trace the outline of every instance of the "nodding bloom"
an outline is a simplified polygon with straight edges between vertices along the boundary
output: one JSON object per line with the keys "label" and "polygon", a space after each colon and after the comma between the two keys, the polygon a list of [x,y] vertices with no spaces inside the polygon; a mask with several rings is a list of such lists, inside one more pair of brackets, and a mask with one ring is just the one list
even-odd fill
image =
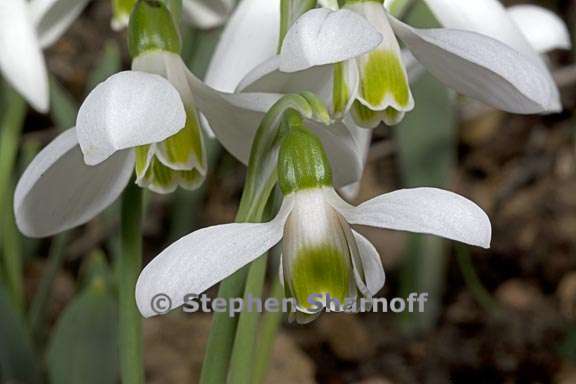
{"label": "nodding bloom", "polygon": [[[495,0],[458,1],[454,0],[425,0],[445,27],[432,29],[416,29],[399,20],[388,11],[392,3],[373,0],[347,0],[343,8],[338,10],[326,8],[310,10],[297,20],[287,34],[278,55],[274,55],[253,69],[239,84],[238,91],[292,92],[304,88],[325,96],[335,117],[343,117],[349,111],[358,125],[371,129],[381,122],[391,125],[399,123],[405,114],[414,107],[405,61],[399,45],[400,40],[418,62],[443,83],[458,92],[505,111],[522,114],[556,112],[561,108],[558,90],[547,68],[510,17]],[[378,46],[355,55],[341,56],[321,54],[328,42],[317,39],[317,19],[331,20],[334,29],[342,27],[349,13],[365,18],[381,36]],[[372,36],[356,31],[333,43],[356,48],[355,53],[367,46]],[[516,11],[517,19],[526,18],[525,10]],[[548,28],[558,28],[558,22],[551,21]]]}
{"label": "nodding bloom", "polygon": [[[171,192],[179,186],[190,189],[196,188],[204,180],[207,165],[202,130],[199,120],[202,114],[223,146],[243,163],[248,164],[251,145],[258,126],[266,113],[282,96],[277,94],[248,94],[236,95],[217,91],[204,84],[189,71],[179,55],[180,41],[177,28],[168,9],[160,2],[152,0],[140,0],[132,12],[129,30],[129,47],[133,57],[132,70],[115,74],[97,86],[87,97],[80,108],[75,127],[64,132],[38,154],[23,174],[15,190],[14,207],[17,224],[21,232],[30,237],[49,236],[85,223],[112,204],[124,189],[135,170],[137,185],[161,193]],[[362,160],[357,156],[357,139],[340,121],[326,126],[329,121],[318,122],[308,116],[307,124],[317,133],[328,150],[331,162],[337,171],[334,178],[337,185],[343,185],[359,179],[362,169]]]}
{"label": "nodding bloom", "polygon": [[265,253],[278,243],[282,241],[282,277],[287,297],[296,301],[297,321],[307,321],[319,314],[309,299],[312,295],[328,295],[342,303],[364,297],[369,298],[377,294],[384,284],[385,276],[380,257],[374,246],[350,226],[356,224],[381,228],[431,234],[485,248],[489,247],[491,236],[491,224],[486,214],[476,204],[454,193],[434,188],[421,188],[401,190],[379,196],[356,207],[350,205],[340,198],[334,189],[330,164],[320,141],[315,135],[305,128],[298,116],[292,115],[290,130],[282,139],[278,156],[277,175],[284,198],[276,217],[268,223],[239,223],[219,225],[198,230],[178,240],[150,262],[141,273],[136,286],[136,299],[140,312],[147,317],[155,315],[154,308],[150,308],[151,298],[160,293],[167,294],[175,308],[183,304],[186,294],[199,294]]}

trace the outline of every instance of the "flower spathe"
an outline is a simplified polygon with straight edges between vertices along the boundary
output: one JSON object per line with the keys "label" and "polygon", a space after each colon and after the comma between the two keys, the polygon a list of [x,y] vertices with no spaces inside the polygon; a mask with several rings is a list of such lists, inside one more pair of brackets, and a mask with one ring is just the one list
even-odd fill
{"label": "flower spathe", "polygon": [[278,157],[278,177],[284,200],[276,217],[268,223],[248,223],[228,224],[204,228],[182,238],[170,246],[145,267],[136,284],[136,299],[140,312],[147,317],[156,315],[150,306],[151,298],[160,293],[169,295],[174,309],[183,304],[186,294],[199,294],[257,258],[282,240],[283,257],[282,264],[284,284],[288,297],[295,298],[298,311],[304,314],[302,320],[307,321],[306,315],[315,315],[306,298],[313,294],[329,295],[342,301],[362,296],[371,297],[383,287],[385,276],[379,255],[367,239],[351,229],[350,225],[357,224],[436,235],[477,246],[489,247],[492,229],[488,217],[476,204],[454,193],[432,188],[422,188],[403,190],[379,196],[356,207],[350,205],[340,198],[332,186],[330,166],[319,140],[304,130],[297,128],[283,139]]}

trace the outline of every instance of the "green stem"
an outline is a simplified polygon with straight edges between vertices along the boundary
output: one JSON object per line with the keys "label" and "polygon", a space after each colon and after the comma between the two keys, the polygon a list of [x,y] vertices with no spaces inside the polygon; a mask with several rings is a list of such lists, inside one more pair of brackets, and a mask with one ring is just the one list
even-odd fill
{"label": "green stem", "polygon": [[[282,117],[285,111],[291,108],[308,115],[316,111],[311,105],[311,101],[300,95],[286,95],[271,108],[262,121],[254,138],[246,179],[241,200],[235,222],[261,222],[269,198],[277,179],[276,172],[276,162],[277,152],[274,148],[280,135],[280,125]],[[200,384],[221,384],[226,382],[238,323],[237,317],[229,317],[227,313],[214,313],[213,322],[207,344],[200,380]],[[249,266],[246,266],[221,282],[217,297],[226,299],[243,297]]]}
{"label": "green stem", "polygon": [[55,278],[63,263],[66,255],[64,247],[67,241],[67,234],[61,234],[54,238],[51,245],[48,259],[49,263],[48,267],[44,272],[36,294],[33,299],[29,312],[29,317],[32,330],[37,336],[41,336],[41,328],[44,324],[44,317],[47,305]]}
{"label": "green stem", "polygon": [[[283,315],[281,311],[273,311],[264,313],[261,324],[261,332],[258,339],[254,355],[254,370],[252,384],[260,384],[264,383],[274,343]],[[284,297],[284,289],[277,275],[274,280],[270,295],[270,297],[280,300]]]}
{"label": "green stem", "polygon": [[122,197],[121,218],[122,225],[121,232],[122,244],[121,248],[122,252],[118,261],[119,279],[118,283],[119,295],[120,360],[122,384],[139,384],[144,382],[142,340],[142,321],[136,305],[135,296],[135,287],[142,263],[142,237],[141,233],[143,204],[142,191],[135,183],[131,182],[127,187]]}
{"label": "green stem", "polygon": [[[202,368],[200,383],[205,384],[220,384],[226,382],[227,375],[230,359],[232,352],[238,323],[238,319],[234,317],[229,317],[227,313],[216,312],[213,316],[213,322],[209,336]],[[254,202],[247,198],[246,188],[245,188],[236,219],[236,222],[256,222],[260,221],[270,192],[261,194]],[[217,296],[224,299],[242,297],[248,273],[249,266],[246,266],[241,269],[223,281],[220,285]],[[271,183],[274,184],[275,180],[275,174]]]}
{"label": "green stem", "polygon": [[[239,318],[232,353],[230,365],[230,372],[228,378],[228,383],[241,384],[247,384],[251,382],[255,344],[255,336],[257,332],[258,322],[260,316],[257,311],[244,311]],[[250,297],[257,298],[262,297],[267,261],[267,256],[265,255],[253,262],[250,266],[246,282],[246,286],[244,292],[244,298]]]}
{"label": "green stem", "polygon": [[3,242],[3,270],[5,274],[6,282],[15,303],[21,306],[23,302],[22,273],[22,263],[18,235],[13,221],[12,202],[12,184],[11,180],[26,112],[26,102],[13,90],[6,86],[4,94],[5,98],[3,105],[3,116],[0,123],[0,225],[1,229],[0,236],[4,237]]}
{"label": "green stem", "polygon": [[456,253],[459,266],[465,282],[473,296],[484,309],[485,311],[490,312],[498,309],[498,304],[492,297],[487,289],[483,285],[474,268],[470,252],[467,246],[461,245],[456,245]]}

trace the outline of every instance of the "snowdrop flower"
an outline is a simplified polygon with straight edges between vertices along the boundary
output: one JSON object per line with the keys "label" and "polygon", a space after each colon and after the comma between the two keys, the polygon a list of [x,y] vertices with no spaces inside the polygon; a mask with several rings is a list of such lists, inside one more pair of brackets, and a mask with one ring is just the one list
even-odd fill
{"label": "snowdrop flower", "polygon": [[25,0],[3,0],[0,4],[0,71],[9,84],[28,101],[33,108],[40,112],[46,112],[49,107],[48,77],[42,49],[47,48],[59,38],[82,11],[89,0],[33,0],[29,2]]}
{"label": "snowdrop flower", "polygon": [[[461,93],[503,110],[516,113],[542,113],[560,110],[559,94],[550,74],[538,56],[517,49],[485,34],[457,29],[416,29],[402,22],[391,15],[379,0],[347,0],[344,9],[334,11],[327,8],[311,10],[298,19],[287,34],[279,53],[258,66],[245,77],[237,88],[242,91],[292,92],[296,88],[305,85],[325,97],[330,104],[336,117],[345,116],[346,112],[351,111],[357,123],[364,127],[375,127],[382,121],[390,125],[400,122],[405,114],[414,107],[407,74],[397,38],[401,40],[423,66],[436,77],[450,87]],[[334,56],[327,56],[310,60],[310,53],[317,48],[312,19],[337,19],[346,13],[354,13],[367,19],[381,34],[382,40],[377,48],[352,59]],[[337,43],[355,45],[368,37],[352,34]],[[499,20],[488,23],[483,19],[485,25],[498,24]],[[460,8],[467,8],[469,4],[461,2]],[[449,3],[440,9],[452,9]]]}
{"label": "snowdrop flower", "polygon": [[[198,120],[200,112],[204,115],[223,146],[243,163],[248,164],[251,145],[259,124],[265,114],[281,96],[277,94],[250,94],[236,95],[219,92],[207,86],[190,73],[179,55],[180,43],[177,29],[168,10],[162,3],[151,0],[139,1],[131,17],[129,35],[130,50],[133,56],[133,70],[117,73],[96,87],[88,96],[80,108],[75,127],[64,132],[38,154],[23,174],[15,190],[14,207],[17,224],[21,232],[30,237],[49,236],[86,223],[114,202],[126,186],[135,170],[139,185],[161,193],[171,192],[178,186],[191,189],[197,187],[205,177],[206,161],[202,132]],[[329,150],[336,185],[344,185],[359,179],[362,169],[362,162],[357,153],[356,137],[341,123],[332,124],[327,129],[321,122],[306,120]]]}
{"label": "snowdrop flower", "polygon": [[283,138],[278,157],[277,173],[284,200],[276,217],[268,223],[240,223],[220,225],[201,229],[182,238],[170,246],[148,264],[142,272],[136,286],[136,298],[140,312],[147,317],[156,315],[150,304],[154,296],[160,293],[170,296],[173,309],[182,305],[187,294],[199,294],[254,260],[282,240],[282,265],[284,285],[288,296],[295,299],[298,311],[305,316],[314,316],[315,312],[307,298],[314,294],[329,295],[342,303],[362,297],[372,297],[383,287],[385,276],[378,252],[367,239],[352,229],[351,225],[356,224],[435,235],[477,246],[489,247],[491,236],[491,224],[485,213],[474,203],[454,193],[432,188],[420,188],[397,191],[379,196],[356,207],[349,205],[338,196],[333,188],[331,167],[319,140],[297,121],[292,123],[290,132]]}

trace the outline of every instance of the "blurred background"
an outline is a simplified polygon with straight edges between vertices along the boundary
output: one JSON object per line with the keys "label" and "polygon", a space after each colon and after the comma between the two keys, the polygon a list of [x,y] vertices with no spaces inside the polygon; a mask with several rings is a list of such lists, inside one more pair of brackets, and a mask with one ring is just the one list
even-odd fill
{"label": "blurred background", "polygon": [[[554,51],[548,58],[562,93],[564,112],[547,116],[518,116],[500,112],[452,94],[427,75],[412,86],[417,106],[400,126],[377,128],[357,202],[403,187],[438,186],[453,190],[477,202],[491,217],[494,235],[491,250],[473,249],[437,239],[360,227],[380,252],[388,276],[382,297],[406,296],[410,292],[430,292],[431,301],[423,314],[368,313],[355,316],[328,313],[308,326],[284,323],[275,345],[267,383],[351,383],[374,384],[409,383],[576,383],[576,76],[575,51]],[[118,370],[114,266],[118,251],[118,207],[113,207],[87,225],[51,239],[36,241],[18,236],[11,217],[3,217],[2,252],[24,255],[23,303],[32,331],[29,348],[21,348],[16,340],[24,330],[18,316],[9,314],[6,293],[0,293],[0,372],[32,366],[41,371],[48,365],[53,383],[114,383]],[[125,34],[110,31],[111,7],[108,1],[92,2],[59,42],[45,52],[51,76],[51,113],[45,116],[30,110],[22,116],[24,129],[13,183],[34,155],[60,131],[73,126],[77,108],[90,89],[111,74],[129,66]],[[164,196],[149,193],[144,232],[145,263],[171,242],[196,228],[233,221],[242,189],[245,168],[213,143],[210,145],[210,175],[201,190]],[[144,320],[146,377],[149,384],[192,383],[198,380],[211,320],[210,314],[185,315],[176,310],[170,315]],[[200,31],[184,27],[184,57],[197,76],[204,74],[221,30]],[[576,0],[530,2],[549,8],[563,18],[574,36],[576,21]],[[424,10],[411,13],[412,23],[425,25],[430,21]],[[4,91],[5,107],[16,96]],[[3,121],[10,113],[3,107]]]}

